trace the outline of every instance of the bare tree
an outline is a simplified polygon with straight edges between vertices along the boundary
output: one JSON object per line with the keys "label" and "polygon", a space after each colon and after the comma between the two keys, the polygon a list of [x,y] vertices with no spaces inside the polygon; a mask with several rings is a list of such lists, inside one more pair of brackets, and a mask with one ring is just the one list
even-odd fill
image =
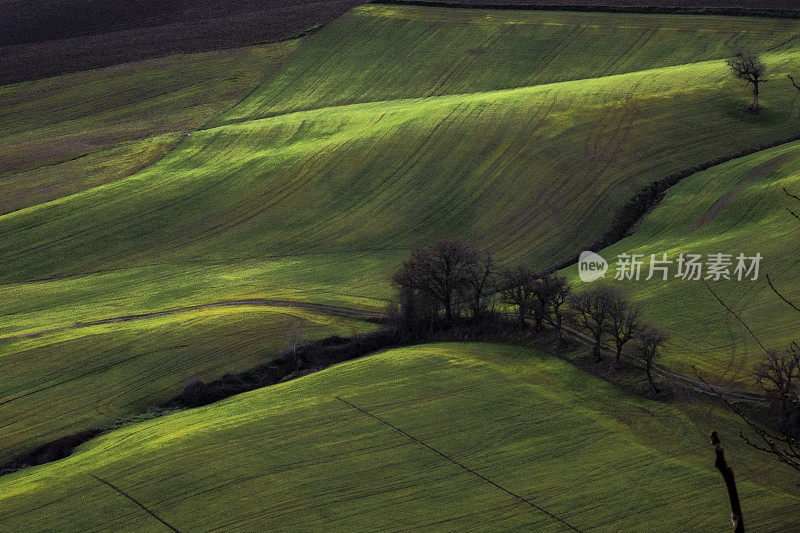
{"label": "bare tree", "polygon": [[753,112],[758,111],[759,107],[759,84],[768,81],[764,78],[766,71],[766,67],[758,54],[750,51],[740,50],[733,57],[727,60],[727,63],[735,77],[745,81],[753,86],[753,102],[750,108]]}
{"label": "bare tree", "polygon": [[565,277],[553,276],[549,278],[551,285],[550,311],[551,311],[558,338],[560,344],[564,345],[563,328],[564,305],[570,300],[572,292],[571,287]]}
{"label": "bare tree", "polygon": [[651,371],[655,360],[658,356],[658,350],[666,341],[666,335],[659,329],[653,326],[646,326],[639,331],[637,335],[638,347],[639,352],[645,363],[645,369],[649,382],[655,393],[659,393],[660,389],[656,385],[653,379]]}
{"label": "bare tree", "polygon": [[765,361],[756,366],[755,375],[762,387],[768,400],[778,414],[778,422],[782,433],[787,436],[795,438],[800,437],[800,351],[795,343],[789,353],[766,352]]}
{"label": "bare tree", "polygon": [[606,286],[601,286],[575,295],[571,298],[570,303],[576,323],[590,332],[594,340],[593,354],[597,362],[602,360],[601,350],[603,337],[607,327],[612,304],[616,295],[616,291]]}
{"label": "bare tree", "polygon": [[532,301],[533,293],[535,287],[536,277],[532,270],[524,266],[519,266],[515,268],[507,268],[502,271],[502,286],[501,301],[506,304],[516,307],[520,326],[524,328],[526,325],[526,321]]}
{"label": "bare tree", "polygon": [[485,306],[486,299],[493,291],[496,281],[496,265],[491,254],[485,253],[479,260],[475,261],[467,279],[471,300],[470,305],[472,310],[473,318],[478,319],[482,316]]}
{"label": "bare tree", "polygon": [[[741,432],[740,435],[748,445],[756,449],[772,455],[779,461],[800,473],[800,443],[797,438],[781,432],[777,432],[754,420],[744,413],[722,393],[706,381],[698,374],[699,378],[711,392],[721,399],[725,404],[745,422],[760,439],[760,443],[752,441]],[[706,288],[715,298],[747,331],[767,357],[769,353],[745,322],[706,284]],[[774,286],[767,275],[769,286],[780,298],[796,311],[800,312],[800,308],[782,295]],[[795,341],[791,347],[794,357],[800,357],[800,349]],[[800,391],[796,390],[795,397],[800,404]]]}
{"label": "bare tree", "polygon": [[452,323],[457,313],[457,303],[468,299],[466,295],[468,291],[470,276],[473,272],[480,256],[476,248],[452,239],[444,238],[429,248],[420,248],[414,251],[411,256],[394,275],[393,282],[400,287],[405,296],[413,298],[421,294],[429,297],[443,308],[446,320]]}
{"label": "bare tree", "polygon": [[529,309],[533,322],[535,331],[539,332],[543,330],[545,320],[549,315],[552,296],[553,285],[549,273],[535,276],[533,283],[533,288],[531,296],[531,304]]}
{"label": "bare tree", "polygon": [[640,312],[638,308],[633,306],[619,293],[612,301],[609,315],[608,326],[609,333],[615,344],[615,361],[618,366],[620,364],[623,347],[627,343],[634,337],[639,330],[641,325],[640,320]]}

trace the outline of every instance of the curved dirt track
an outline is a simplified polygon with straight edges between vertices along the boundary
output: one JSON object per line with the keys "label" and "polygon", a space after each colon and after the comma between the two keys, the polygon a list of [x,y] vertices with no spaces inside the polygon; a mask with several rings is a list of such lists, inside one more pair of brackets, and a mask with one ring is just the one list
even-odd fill
{"label": "curved dirt track", "polygon": [[164,316],[197,310],[222,307],[280,307],[297,308],[309,310],[324,314],[368,321],[375,321],[381,317],[381,313],[372,311],[308,302],[256,298],[224,301],[177,308],[150,313],[127,315],[85,322],[77,322],[73,324],[26,333],[0,337],[0,341],[14,340],[37,337],[42,335],[65,330],[82,328],[106,324],[123,322]]}

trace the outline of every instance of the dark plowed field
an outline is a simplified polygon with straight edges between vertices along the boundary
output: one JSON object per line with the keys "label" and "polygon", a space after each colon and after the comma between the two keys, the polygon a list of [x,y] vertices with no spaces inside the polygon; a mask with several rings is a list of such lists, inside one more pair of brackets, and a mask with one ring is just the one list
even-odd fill
{"label": "dark plowed field", "polygon": [[[100,2],[85,0],[0,0],[0,85],[170,54],[211,50],[283,39],[333,19],[364,0],[179,0],[172,2],[153,0],[111,0]],[[800,11],[799,0],[449,0],[423,0],[415,3],[488,7],[531,6],[569,6],[631,8],[708,8],[733,11],[754,10],[753,14],[778,14],[782,11]]]}
{"label": "dark plowed field", "polygon": [[0,0],[0,85],[164,55],[234,47],[256,43],[280,40],[329,21],[361,2],[357,0],[269,0],[242,2],[234,0],[181,0],[175,3],[152,0],[113,0],[91,5],[85,0],[45,0],[35,3],[19,0]]}

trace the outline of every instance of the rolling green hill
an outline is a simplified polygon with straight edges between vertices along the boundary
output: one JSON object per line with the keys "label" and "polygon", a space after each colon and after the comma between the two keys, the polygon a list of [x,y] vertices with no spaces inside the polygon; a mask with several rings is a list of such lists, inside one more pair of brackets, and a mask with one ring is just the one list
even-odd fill
{"label": "rolling green hill", "polygon": [[[500,258],[546,268],[572,256],[595,240],[611,222],[614,210],[644,185],[683,168],[750,147],[797,135],[798,94],[790,84],[777,81],[763,90],[764,113],[756,118],[739,113],[749,99],[746,89],[729,77],[722,58],[739,44],[770,51],[764,56],[776,79],[794,70],[800,58],[797,21],[634,15],[527,13],[370,6],[358,9],[299,43],[226,53],[225,68],[199,59],[193,83],[164,98],[144,91],[160,77],[181,79],[181,65],[168,62],[164,71],[136,71],[131,101],[119,110],[111,94],[130,83],[121,70],[79,74],[71,90],[60,92],[52,79],[1,88],[14,101],[1,142],[17,151],[0,183],[23,200],[0,218],[0,356],[8,362],[31,359],[23,385],[0,374],[0,388],[9,400],[24,390],[41,390],[26,408],[40,413],[56,399],[92,411],[78,390],[49,389],[53,371],[85,354],[88,360],[104,361],[106,346],[127,346],[124,356],[150,360],[147,331],[120,326],[102,343],[90,336],[64,343],[56,334],[43,334],[32,348],[8,337],[96,320],[244,298],[271,298],[380,310],[391,294],[389,275],[414,247],[451,234],[493,250]],[[57,164],[70,174],[39,167],[72,131],[87,143],[98,133],[115,141],[82,158]],[[209,370],[201,349],[184,365],[162,367],[171,384]],[[228,112],[212,117],[243,97],[242,85],[230,77],[235,72],[251,81],[283,62],[283,66]],[[100,390],[115,388],[123,374],[113,371],[93,376]],[[164,339],[186,335],[180,320],[166,322]],[[80,428],[87,416],[80,408],[58,427]],[[19,438],[19,442],[45,441],[56,435],[53,428]],[[158,126],[136,122],[143,112],[165,119]],[[217,86],[206,81],[208,73],[225,73]],[[36,179],[53,189],[26,190]],[[105,155],[106,146],[120,152],[113,160]],[[125,171],[156,160],[131,176]],[[263,331],[273,331],[268,316]]]}
{"label": "rolling green hill", "polygon": [[172,56],[0,87],[0,214],[52,200],[130,175],[156,161],[178,142],[181,133],[202,127],[211,118],[243,98],[297,46],[297,40],[282,43],[217,52]]}
{"label": "rolling green hill", "polygon": [[[644,254],[644,279],[652,253],[675,261],[679,253],[708,255],[716,253],[762,255],[758,280],[752,281],[709,281],[712,288],[745,322],[761,343],[771,350],[786,350],[792,340],[800,339],[800,318],[769,289],[766,278],[768,274],[785,297],[800,300],[796,260],[800,252],[800,224],[787,212],[787,208],[798,209],[783,190],[796,191],[800,190],[800,143],[795,142],[732,161],[692,176],[671,189],[657,209],[646,218],[633,235],[599,253],[612,262],[608,278],[616,274],[615,261],[618,254]],[[663,327],[671,336],[664,362],[669,366],[691,374],[693,365],[704,372],[712,372],[732,383],[752,380],[752,365],[764,356],[750,333],[697,281],[676,279],[677,265],[673,264],[671,279],[665,283],[658,275],[651,281],[608,281],[622,288],[643,306],[649,319]],[[568,270],[576,280],[576,268]]]}
{"label": "rolling green hill", "polygon": [[307,342],[335,335],[346,336],[370,330],[375,327],[361,322],[290,307],[240,307],[203,309],[125,322],[117,322],[54,332],[42,336],[0,341],[0,406],[2,410],[3,432],[0,464],[41,444],[79,431],[101,427],[160,404],[177,395],[185,383],[195,376],[207,382],[229,372],[243,371],[265,363],[295,342]]}
{"label": "rolling green hill", "polygon": [[0,478],[0,529],[21,530],[34,520],[41,529],[66,526],[77,531],[150,530],[159,526],[156,519],[97,478],[112,484],[178,530],[351,530],[422,528],[433,530],[491,529],[565,531],[565,522],[581,530],[672,531],[677,523],[685,531],[725,531],[730,527],[728,506],[721,478],[714,468],[707,433],[719,424],[726,428],[727,453],[735,465],[748,526],[758,531],[787,531],[800,513],[800,501],[776,470],[764,467],[765,457],[733,438],[735,424],[728,413],[691,405],[658,403],[631,397],[569,365],[535,351],[491,345],[441,344],[399,349],[345,363],[304,378],[234,397],[221,403],[127,426],[83,445],[67,459]]}
{"label": "rolling green hill", "polygon": [[729,57],[738,47],[767,52],[797,50],[798,20],[766,20],[717,16],[700,17],[598,13],[505,11],[371,5],[358,7],[327,26],[324,31],[310,37],[275,76],[269,79],[253,95],[216,120],[217,124],[336,105],[498,90],[612,75]]}

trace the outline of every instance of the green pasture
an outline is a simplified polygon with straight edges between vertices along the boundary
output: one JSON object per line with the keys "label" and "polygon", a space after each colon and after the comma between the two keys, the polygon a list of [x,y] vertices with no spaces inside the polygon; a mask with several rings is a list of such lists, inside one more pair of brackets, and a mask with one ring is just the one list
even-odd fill
{"label": "green pasture", "polygon": [[799,25],[796,20],[738,18],[721,16],[692,16],[530,11],[508,11],[401,6],[366,5],[354,9],[306,40],[276,74],[259,87],[254,94],[214,121],[219,124],[318,108],[368,102],[482,92],[613,75],[724,58],[740,47],[766,53],[796,50],[800,45],[795,38]]}
{"label": "green pasture", "polygon": [[[665,352],[664,364],[692,375],[692,366],[732,383],[751,381],[753,364],[763,358],[763,352],[752,335],[769,350],[787,350],[792,341],[800,339],[800,316],[780,300],[767,285],[767,274],[783,295],[796,302],[800,299],[800,289],[796,258],[800,255],[800,224],[786,209],[797,211],[799,205],[783,191],[800,191],[800,143],[796,142],[754,154],[691,176],[670,190],[657,209],[650,213],[632,236],[599,253],[612,263],[607,275],[608,283],[621,287],[644,308],[647,318],[667,331],[671,337]],[[732,254],[731,280],[707,281],[712,290],[748,325],[750,332],[698,281],[676,278],[679,253],[708,255],[719,253]],[[643,254],[642,280],[615,280],[617,254]],[[735,257],[742,253],[747,257],[762,254],[758,279],[737,280]],[[647,282],[651,253],[661,259],[664,252],[672,262],[668,281],[660,271]],[[583,288],[574,267],[568,270],[579,289]]]}
{"label": "green pasture", "polygon": [[[145,388],[93,418],[94,401],[76,388],[63,404],[70,416],[42,420],[2,450],[13,450],[132,412],[158,397],[168,396],[193,374],[219,373],[265,359],[283,341],[219,361],[203,349],[215,328],[184,328],[185,315],[168,320],[154,333],[128,322],[95,332],[45,333],[34,341],[10,338],[88,321],[243,298],[268,298],[380,310],[391,296],[390,275],[413,248],[450,234],[494,251],[500,259],[543,268],[569,258],[593,242],[611,223],[614,211],[643,186],[685,167],[798,134],[799,93],[783,78],[800,64],[797,22],[766,19],[589,14],[524,13],[369,6],[354,11],[302,41],[144,62],[0,88],[2,168],[0,183],[0,362],[15,370],[0,374],[0,388],[10,399],[32,390],[30,412],[57,402],[61,389],[47,387],[80,361],[102,361],[112,353],[147,366],[151,357],[171,360],[164,348],[201,345],[178,366],[152,364],[147,368],[163,373],[163,388]],[[741,113],[750,98],[745,86],[731,79],[722,59],[740,44],[763,50],[775,81],[763,88],[764,113],[755,118]],[[117,390],[130,372],[109,362],[109,369],[91,377],[98,391]],[[263,335],[284,327],[285,316],[264,312]],[[342,330],[316,328],[320,335]],[[720,376],[726,369],[709,365]]]}
{"label": "green pasture", "polygon": [[86,429],[100,427],[160,404],[177,395],[190,378],[197,377],[207,382],[229,372],[242,371],[265,363],[289,347],[290,342],[307,342],[334,335],[347,336],[370,330],[373,326],[358,321],[334,317],[290,307],[223,307],[197,310],[138,320],[63,330],[36,337],[0,340],[0,408],[2,412],[3,435],[0,464],[47,441]]}
{"label": "green pasture", "polygon": [[[729,413],[705,406],[659,403],[632,397],[566,363],[532,350],[480,344],[440,344],[393,350],[343,364],[297,380],[231,398],[217,404],[129,425],[85,444],[67,459],[0,478],[0,529],[56,528],[67,531],[150,531],[162,527],[152,516],[93,476],[113,484],[178,530],[363,531],[414,528],[442,531],[483,529],[565,531],[565,525],[486,481],[490,480],[583,531],[727,531],[730,527],[728,502],[706,437],[712,428],[722,428],[728,456],[734,465],[749,528],[760,531],[786,531],[796,525],[800,501],[780,471],[734,435],[739,426]],[[391,424],[448,457],[442,456],[382,422],[336,399],[343,399]]]}
{"label": "green pasture", "polygon": [[242,99],[297,46],[296,40],[282,43],[231,50],[165,57],[0,87],[0,214],[59,198],[129,175],[153,163],[180,140],[179,132],[188,132],[201,127],[214,116]]}

